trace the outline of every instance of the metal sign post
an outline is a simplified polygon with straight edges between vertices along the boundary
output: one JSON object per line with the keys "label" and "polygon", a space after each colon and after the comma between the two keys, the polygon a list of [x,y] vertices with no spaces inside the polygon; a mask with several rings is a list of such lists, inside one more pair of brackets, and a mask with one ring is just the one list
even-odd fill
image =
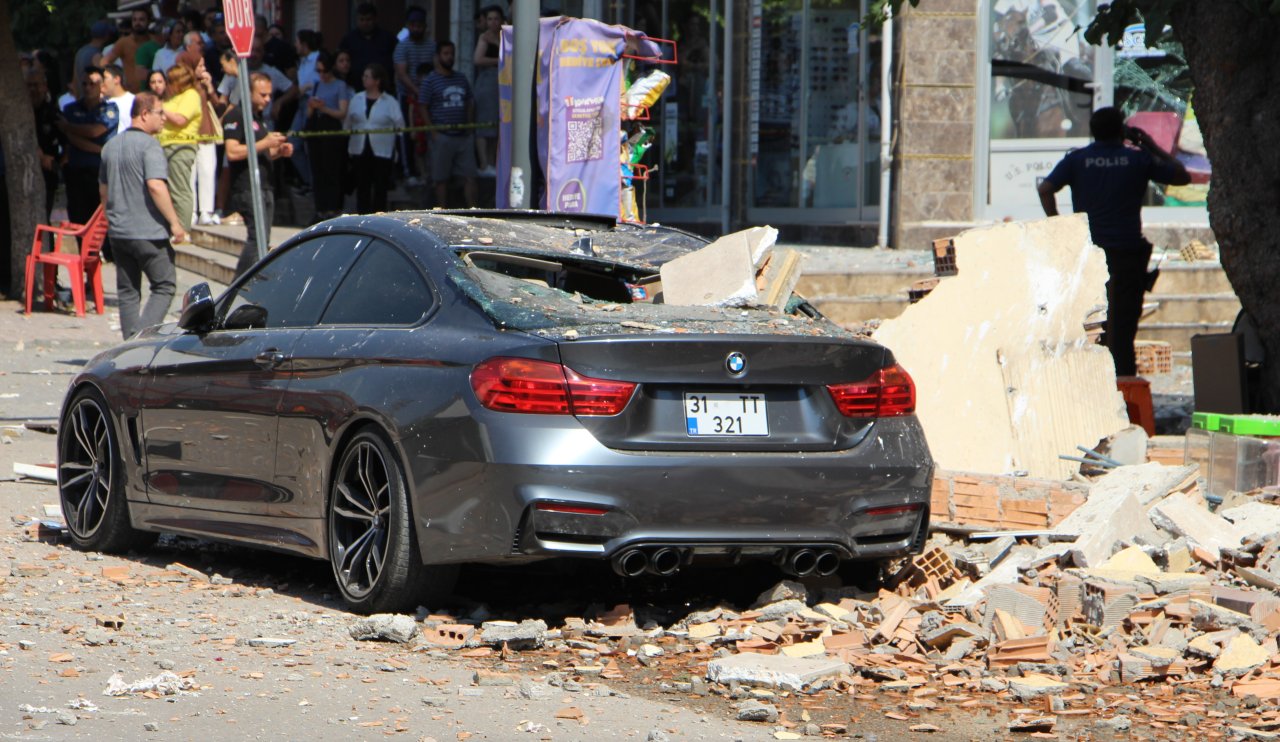
{"label": "metal sign post", "polygon": [[246,59],[242,56],[238,61],[238,84],[245,136],[245,143],[248,149],[247,160],[251,184],[251,193],[257,253],[259,261],[265,256],[270,225],[265,224],[265,217],[256,148],[256,133],[254,129],[253,106],[251,96],[250,74]]}
{"label": "metal sign post", "polygon": [[238,68],[238,84],[247,151],[257,252],[259,260],[266,254],[270,225],[264,222],[265,217],[259,173],[251,89],[247,59],[250,55],[255,28],[255,18],[252,0],[224,0],[223,6],[226,32],[239,59]]}

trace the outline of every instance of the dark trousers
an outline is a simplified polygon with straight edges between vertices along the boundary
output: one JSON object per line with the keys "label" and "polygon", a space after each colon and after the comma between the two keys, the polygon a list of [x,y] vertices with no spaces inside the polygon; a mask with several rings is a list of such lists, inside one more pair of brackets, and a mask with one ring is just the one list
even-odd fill
{"label": "dark trousers", "polygon": [[58,173],[56,169],[42,171],[45,190],[45,215],[43,223],[50,225],[54,199],[59,181]]}
{"label": "dark trousers", "polygon": [[[252,204],[251,190],[247,188],[245,193],[235,193],[231,199],[231,207],[242,215],[247,232],[247,237],[237,264],[235,277],[238,278],[257,262],[258,258],[256,230],[256,216]],[[270,239],[270,230],[274,220],[274,194],[269,188],[263,187],[264,220],[268,242]]]}
{"label": "dark trousers", "polygon": [[344,197],[343,180],[348,142],[346,137],[330,136],[308,138],[307,149],[310,160],[314,203],[318,215],[323,214],[327,217],[342,210]]}
{"label": "dark trousers", "polygon": [[[168,239],[149,240],[117,238],[113,239],[117,268],[117,296],[123,337],[127,340],[140,330],[163,322],[176,291],[175,252]],[[149,281],[149,298],[140,313],[141,281],[144,274]]]}
{"label": "dark trousers", "polygon": [[[414,138],[415,134],[411,132],[406,132],[399,135],[398,139],[401,149],[402,162],[405,175],[415,178],[419,173],[415,155],[416,148]],[[404,120],[408,125],[417,125],[421,123],[413,118],[411,110],[414,104],[410,102],[407,95],[401,95],[400,103]]]}
{"label": "dark trousers", "polygon": [[1107,283],[1108,313],[1104,342],[1112,354],[1117,376],[1133,376],[1137,375],[1134,345],[1148,279],[1147,268],[1151,253],[1151,245],[1126,249],[1104,248],[1110,277]]}
{"label": "dark trousers", "polygon": [[[65,167],[63,171],[63,178],[66,188],[68,219],[75,224],[86,224],[101,203],[100,198],[97,168]],[[104,260],[110,261],[114,260],[114,253],[109,236],[101,247],[101,254]]]}
{"label": "dark trousers", "polygon": [[387,207],[387,198],[393,166],[393,159],[377,157],[367,145],[365,150],[355,163],[357,212],[363,214],[386,211]]}
{"label": "dark trousers", "polygon": [[77,224],[85,224],[100,204],[100,200],[97,168],[66,167],[62,172],[66,188],[68,219]]}

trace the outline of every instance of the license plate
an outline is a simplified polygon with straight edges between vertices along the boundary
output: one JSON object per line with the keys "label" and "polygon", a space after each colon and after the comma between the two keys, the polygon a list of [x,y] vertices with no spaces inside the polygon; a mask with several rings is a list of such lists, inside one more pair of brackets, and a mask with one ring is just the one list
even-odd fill
{"label": "license plate", "polygon": [[765,436],[769,434],[765,398],[763,394],[727,393],[685,393],[684,397],[686,413],[687,432],[688,436]]}

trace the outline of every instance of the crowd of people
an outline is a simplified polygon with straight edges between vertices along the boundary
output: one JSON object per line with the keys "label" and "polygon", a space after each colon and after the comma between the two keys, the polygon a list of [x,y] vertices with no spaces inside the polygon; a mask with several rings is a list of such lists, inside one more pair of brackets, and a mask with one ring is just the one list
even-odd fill
{"label": "crowd of people", "polygon": [[[84,225],[102,205],[110,223],[103,257],[116,261],[123,336],[163,318],[175,291],[172,241],[185,242],[193,226],[243,222],[249,235],[236,274],[244,273],[258,258],[238,60],[219,11],[188,11],[175,18],[153,18],[149,8],[136,8],[125,25],[99,20],[67,66],[45,50],[21,55],[35,121],[49,220],[59,185],[65,189],[68,220]],[[259,15],[247,68],[250,109],[266,224],[273,222],[277,194],[286,189],[313,202],[316,222],[344,212],[347,195],[354,194],[355,214],[387,210],[389,193],[397,180],[420,193],[418,206],[451,206],[451,182],[459,181],[466,206],[477,206],[477,176],[492,175],[497,149],[497,66],[503,11],[498,5],[484,8],[478,16],[474,83],[453,68],[458,54],[454,42],[428,38],[426,11],[409,6],[399,35],[380,27],[375,4],[359,5],[356,25],[331,49],[314,30],[300,30],[292,38]],[[149,279],[150,298],[141,306],[141,280]],[[69,66],[69,81],[59,74]]]}
{"label": "crowd of people", "polygon": [[[497,6],[485,7],[478,18],[474,82],[455,70],[456,44],[428,37],[426,12],[417,6],[406,9],[404,28],[397,34],[380,26],[375,4],[359,5],[354,27],[332,48],[316,31],[303,29],[291,37],[259,15],[248,70],[270,81],[270,98],[259,119],[264,132],[279,133],[288,144],[287,167],[267,168],[273,174],[263,191],[273,195],[285,188],[312,201],[316,222],[344,212],[347,195],[354,194],[356,213],[385,210],[395,182],[421,191],[421,206],[442,205],[477,205],[477,176],[492,175],[497,149],[497,61],[503,10]],[[137,8],[120,27],[107,20],[96,22],[68,66],[44,51],[22,55],[29,92],[35,115],[49,207],[60,183],[65,189],[69,220],[83,224],[99,206],[98,180],[103,146],[131,127],[133,99],[147,91],[163,103],[164,124],[155,136],[166,158],[172,204],[186,233],[194,226],[253,219],[243,190],[233,187],[236,169],[228,129],[242,132],[238,61],[218,10],[188,11],[175,18],[153,18],[148,8]],[[391,133],[386,130],[428,125],[440,127],[435,131]]]}

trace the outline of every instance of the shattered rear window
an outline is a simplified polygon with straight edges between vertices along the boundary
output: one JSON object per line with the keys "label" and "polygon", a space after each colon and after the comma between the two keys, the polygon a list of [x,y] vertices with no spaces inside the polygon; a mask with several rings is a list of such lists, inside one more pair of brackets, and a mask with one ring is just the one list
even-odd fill
{"label": "shattered rear window", "polygon": [[[501,328],[519,330],[554,339],[571,339],[578,336],[639,333],[766,334],[858,338],[866,335],[849,331],[825,319],[811,317],[799,311],[804,299],[793,297],[785,315],[765,308],[733,308],[634,303],[625,295],[625,285],[649,275],[649,271],[602,261],[579,262],[566,261],[564,254],[543,255],[521,252],[531,260],[522,265],[502,264],[498,272],[484,261],[485,252],[470,245],[454,248],[462,252],[475,251],[481,255],[469,265],[460,257],[449,269],[449,279]],[[570,280],[556,274],[549,265],[538,265],[538,259],[565,267],[580,276],[594,274],[601,279],[593,296],[580,290],[571,291],[551,286],[553,282]],[[598,290],[611,280],[624,289]],[[600,293],[618,297],[600,299]]]}

